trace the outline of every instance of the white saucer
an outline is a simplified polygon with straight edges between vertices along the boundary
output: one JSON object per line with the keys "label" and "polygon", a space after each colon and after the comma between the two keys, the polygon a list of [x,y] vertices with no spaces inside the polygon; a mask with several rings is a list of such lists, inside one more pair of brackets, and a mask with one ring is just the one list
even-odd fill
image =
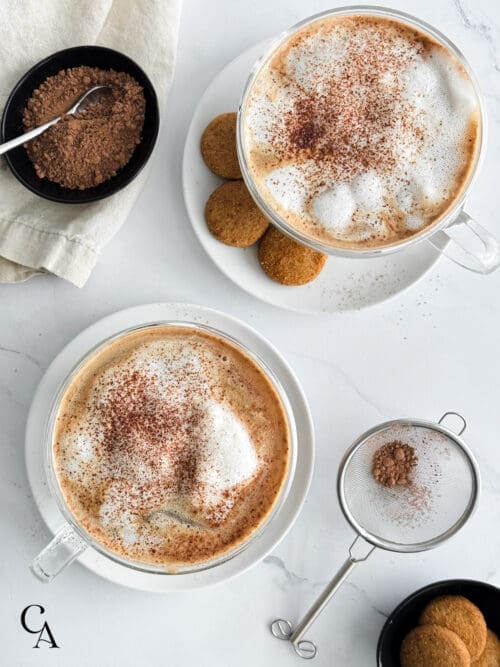
{"label": "white saucer", "polygon": [[207,253],[222,272],[241,288],[258,298],[271,304],[296,311],[316,313],[325,312],[329,313],[362,308],[384,301],[408,288],[429,271],[439,257],[439,253],[428,243],[422,242],[410,249],[384,257],[369,259],[354,259],[330,257],[325,268],[317,280],[306,286],[290,287],[279,285],[268,278],[259,266],[256,246],[245,249],[229,247],[217,241],[209,232],[204,219],[204,206],[210,194],[222,181],[206,167],[200,152],[200,139],[204,129],[212,119],[220,113],[237,110],[243,86],[254,64],[266,49],[267,41],[248,49],[230,63],[215,77],[202,96],[193,117],[186,140],[183,162],[183,188],[186,207],[196,234]]}
{"label": "white saucer", "polygon": [[[296,422],[298,448],[295,472],[289,494],[276,515],[260,536],[238,555],[214,568],[191,574],[157,575],[135,571],[112,561],[89,547],[77,560],[95,573],[113,582],[134,588],[154,592],[167,592],[193,589],[220,582],[243,572],[260,561],[281,541],[295,521],[303,504],[311,481],[314,459],[314,439],[311,415],[305,396],[294,373],[282,356],[268,341],[245,323],[223,313],[200,306],[177,303],[159,303],[140,306],[115,313],[93,324],[70,342],[53,361],[42,378],[33,400],[27,422],[25,450],[27,472],[34,499],[47,526],[55,534],[65,521],[49,491],[43,463],[43,436],[51,404],[56,391],[68,373],[89,349],[106,338],[131,326],[162,320],[182,320],[210,325],[236,338],[263,359],[275,373],[282,385],[290,402]],[[69,576],[65,572],[59,576]]]}

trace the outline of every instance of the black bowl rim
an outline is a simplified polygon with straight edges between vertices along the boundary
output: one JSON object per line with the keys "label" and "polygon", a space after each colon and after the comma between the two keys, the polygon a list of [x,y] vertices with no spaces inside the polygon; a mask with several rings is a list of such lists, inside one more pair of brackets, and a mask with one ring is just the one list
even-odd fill
{"label": "black bowl rim", "polygon": [[77,201],[43,193],[26,181],[23,177],[13,166],[8,151],[4,157],[12,173],[22,185],[35,194],[47,200],[72,205],[83,205],[104,199],[115,194],[130,184],[140,173],[148,161],[156,144],[159,132],[160,122],[160,117],[157,93],[150,79],[141,67],[131,58],[123,53],[105,46],[84,44],[70,47],[53,53],[33,65],[14,85],[5,103],[0,124],[0,140],[5,142],[5,126],[7,115],[15,95],[21,85],[39,68],[59,56],[84,49],[116,55],[129,61],[144,77],[148,84],[153,102],[153,135],[150,144],[147,148],[142,161],[132,173],[127,178],[105,193],[92,194],[88,188],[89,196],[83,201]]}
{"label": "black bowl rim", "polygon": [[451,579],[447,580],[442,580],[434,582],[423,587],[412,593],[400,602],[390,614],[386,620],[381,630],[377,644],[377,649],[376,654],[378,667],[383,667],[381,661],[381,656],[382,644],[388,627],[407,605],[414,602],[420,596],[437,588],[448,586],[453,586],[465,584],[471,584],[480,588],[489,590],[494,592],[500,596],[500,589],[494,585],[489,583],[471,579]]}

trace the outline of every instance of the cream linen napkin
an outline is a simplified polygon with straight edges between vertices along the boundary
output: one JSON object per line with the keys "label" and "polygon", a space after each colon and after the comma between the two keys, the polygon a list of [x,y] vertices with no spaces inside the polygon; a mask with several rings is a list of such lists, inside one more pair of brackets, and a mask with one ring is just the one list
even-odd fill
{"label": "cream linen napkin", "polygon": [[[56,51],[75,45],[96,44],[114,48],[128,55],[140,65],[152,80],[158,96],[160,111],[164,109],[169,86],[173,75],[181,0],[13,0],[3,0],[0,27],[0,60],[2,67],[0,78],[0,109],[4,105],[10,91],[20,77],[36,62]],[[52,203],[30,193],[12,175],[2,159],[0,169],[0,282],[16,282],[28,279],[36,273],[49,271],[80,287],[85,284],[103,248],[124,222],[145,180],[144,172],[131,184],[118,194],[104,201],[78,206]]]}

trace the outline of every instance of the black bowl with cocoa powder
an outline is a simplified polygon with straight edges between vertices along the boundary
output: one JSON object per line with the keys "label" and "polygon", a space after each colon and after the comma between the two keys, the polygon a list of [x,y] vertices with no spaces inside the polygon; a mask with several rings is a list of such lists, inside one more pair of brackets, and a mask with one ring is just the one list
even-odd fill
{"label": "black bowl with cocoa powder", "polygon": [[379,638],[377,649],[377,666],[382,667],[400,667],[399,655],[401,644],[404,638],[412,629],[418,625],[420,615],[429,602],[435,598],[444,595],[460,595],[467,598],[479,608],[484,615],[487,626],[500,637],[500,589],[488,583],[464,579],[455,579],[436,582],[418,590],[405,599],[395,608],[386,621]]}
{"label": "black bowl with cocoa powder", "polygon": [[140,67],[131,59],[123,54],[108,48],[99,46],[79,46],[63,50],[51,55],[31,68],[15,86],[8,99],[3,112],[0,129],[2,143],[27,131],[23,122],[23,114],[34,91],[50,77],[54,76],[63,70],[85,66],[107,71],[112,70],[129,75],[142,87],[145,102],[144,119],[140,140],[135,147],[128,162],[113,175],[97,185],[86,186],[82,189],[66,187],[38,175],[26,148],[22,146],[12,150],[4,156],[14,176],[32,192],[47,199],[62,203],[74,204],[94,202],[114,194],[129,184],[138,174],[144,166],[152,153],[159,132],[159,113],[157,97],[151,81]]}

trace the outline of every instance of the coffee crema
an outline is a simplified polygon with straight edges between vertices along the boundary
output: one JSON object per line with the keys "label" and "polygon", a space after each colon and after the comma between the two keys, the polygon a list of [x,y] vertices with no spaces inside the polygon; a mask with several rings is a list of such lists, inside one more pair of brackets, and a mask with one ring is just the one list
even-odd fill
{"label": "coffee crema", "polygon": [[287,223],[309,237],[330,246],[356,249],[394,245],[436,223],[462,194],[471,176],[480,141],[480,107],[471,79],[459,61],[447,48],[405,23],[373,15],[347,15],[317,19],[291,35],[274,53],[258,73],[247,96],[243,117],[243,147],[250,175],[264,201]]}
{"label": "coffee crema", "polygon": [[128,559],[163,566],[170,570],[219,558],[249,538],[270,514],[287,476],[291,446],[287,417],[279,395],[264,371],[237,347],[214,334],[188,327],[161,326],[130,333],[104,347],[78,372],[61,400],[54,431],[53,458],[56,475],[67,505],[79,524],[106,549]]}

